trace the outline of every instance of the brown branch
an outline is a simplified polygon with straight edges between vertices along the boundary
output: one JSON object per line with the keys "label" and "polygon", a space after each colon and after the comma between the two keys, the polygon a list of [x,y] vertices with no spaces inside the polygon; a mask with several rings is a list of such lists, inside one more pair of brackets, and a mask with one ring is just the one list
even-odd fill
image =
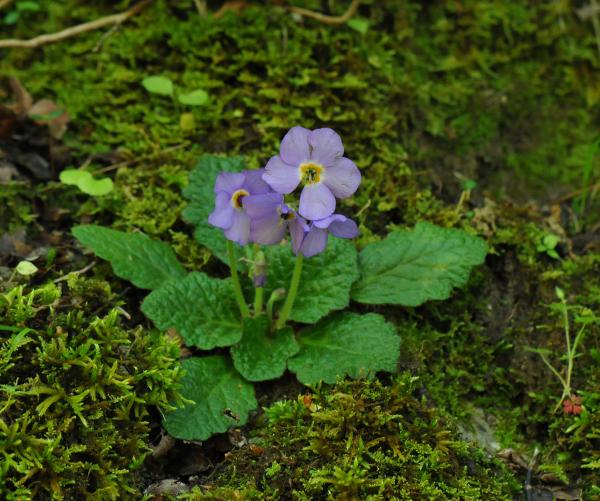
{"label": "brown branch", "polygon": [[292,6],[288,7],[290,11],[305,17],[312,18],[325,24],[336,25],[346,23],[356,12],[361,0],[353,0],[351,4],[343,15],[339,16],[332,16],[326,15],[313,11],[299,7]]}
{"label": "brown branch", "polygon": [[136,14],[150,3],[153,0],[142,0],[127,11],[117,14],[107,16],[93,21],[70,27],[64,30],[50,34],[43,34],[28,40],[12,39],[0,40],[0,48],[35,48],[46,44],[58,42],[82,33],[98,29],[112,24],[117,25],[121,24]]}

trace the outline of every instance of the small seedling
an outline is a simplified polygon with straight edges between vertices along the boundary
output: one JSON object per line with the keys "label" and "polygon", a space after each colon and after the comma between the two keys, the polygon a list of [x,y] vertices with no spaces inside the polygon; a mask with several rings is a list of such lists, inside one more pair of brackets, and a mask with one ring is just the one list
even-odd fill
{"label": "small seedling", "polygon": [[541,253],[545,253],[549,256],[555,259],[560,259],[560,257],[556,250],[556,247],[560,241],[559,237],[553,234],[548,234],[543,237],[538,245],[537,244],[536,250]]}
{"label": "small seedling", "polygon": [[20,261],[17,265],[15,269],[16,272],[21,275],[27,277],[34,275],[38,270],[36,265],[28,261]]}
{"label": "small seedling", "polygon": [[18,22],[24,12],[30,11],[31,12],[36,12],[41,10],[39,3],[34,1],[27,1],[24,0],[16,2],[16,3],[13,9],[8,12],[4,18],[4,25],[12,25]]}
{"label": "small seedling", "polygon": [[[182,93],[178,92],[177,88],[169,78],[162,76],[151,76],[145,78],[142,82],[143,87],[149,92],[154,94],[171,97],[179,110],[180,104],[188,106],[204,106],[208,104],[210,98],[207,92],[202,89],[197,89],[187,93]],[[193,113],[180,113],[180,126],[183,131],[192,131],[195,127],[195,123]]]}
{"label": "small seedling", "polygon": [[94,178],[90,172],[84,170],[74,169],[68,169],[62,171],[59,176],[60,180],[63,184],[76,186],[84,193],[93,196],[103,196],[113,191],[114,187],[112,180],[109,178],[102,178],[98,179]]}
{"label": "small seedling", "polygon": [[568,306],[566,300],[564,291],[556,286],[555,293],[560,302],[551,304],[550,308],[559,312],[563,320],[563,328],[565,337],[566,353],[561,359],[566,359],[566,366],[562,370],[557,368],[550,362],[548,357],[553,354],[550,350],[539,348],[529,348],[528,350],[539,354],[545,364],[560,382],[563,388],[562,394],[552,413],[554,413],[560,408],[561,404],[564,405],[565,413],[577,414],[581,412],[582,407],[581,402],[581,398],[577,397],[572,387],[572,377],[574,365],[574,360],[578,357],[577,348],[583,340],[586,331],[586,327],[591,324],[600,322],[600,318],[596,317],[591,310],[584,308],[580,308],[579,314],[574,317],[575,323],[580,325],[579,329],[572,343],[571,340],[571,326],[569,316],[569,309],[574,308]]}

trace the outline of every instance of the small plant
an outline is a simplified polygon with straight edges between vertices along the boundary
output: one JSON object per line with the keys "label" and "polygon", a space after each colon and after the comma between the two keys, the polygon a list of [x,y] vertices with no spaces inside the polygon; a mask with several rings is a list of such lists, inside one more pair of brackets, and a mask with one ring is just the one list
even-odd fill
{"label": "small plant", "polygon": [[69,169],[61,171],[59,179],[64,184],[77,186],[81,192],[93,196],[103,196],[113,191],[114,187],[112,180],[109,178],[102,178],[98,179],[93,177],[91,173],[87,171],[79,169]]}
{"label": "small plant", "polygon": [[18,22],[24,12],[37,12],[41,10],[40,4],[35,1],[31,1],[21,0],[16,2],[14,8],[9,11],[4,18],[4,25],[12,25]]}
{"label": "small plant", "polygon": [[[395,328],[382,314],[347,311],[351,300],[367,305],[394,304],[414,307],[430,299],[446,299],[454,287],[465,284],[471,268],[482,262],[486,254],[486,243],[462,231],[442,228],[420,221],[414,230],[394,231],[383,240],[369,244],[359,254],[351,241],[360,232],[355,222],[336,211],[339,199],[351,197],[361,183],[360,170],[345,154],[341,139],[333,130],[293,127],[282,140],[280,154],[272,157],[264,169],[245,170],[242,159],[203,156],[184,193],[190,202],[183,216],[196,225],[195,238],[230,268],[231,278],[215,278],[196,270],[188,274],[169,247],[140,233],[128,234],[97,226],[79,226],[72,230],[77,239],[111,262],[116,274],[151,292],[144,300],[141,309],[160,329],[174,329],[188,346],[208,352],[217,348],[227,350],[182,360],[185,371],[182,394],[194,403],[167,414],[164,424],[168,432],[177,438],[205,440],[212,434],[246,422],[249,412],[257,407],[252,383],[278,378],[288,369],[304,384],[333,383],[341,376],[357,377],[380,371],[395,372],[401,343]],[[247,301],[248,292],[253,292],[253,302]],[[299,197],[291,196],[300,187]]]}
{"label": "small plant", "polygon": [[[180,104],[187,106],[205,106],[209,101],[209,95],[204,89],[197,89],[187,93],[179,93],[173,83],[169,78],[162,76],[150,76],[145,78],[142,82],[143,87],[150,93],[171,97],[179,110]],[[180,125],[182,130],[187,131],[195,129],[194,115],[190,113],[181,113],[180,118]]]}
{"label": "small plant", "polygon": [[537,251],[541,253],[545,253],[549,256],[555,259],[560,259],[560,257],[556,250],[556,247],[560,241],[559,237],[553,234],[548,234],[542,237],[536,248]]}
{"label": "small plant", "polygon": [[560,302],[551,304],[550,307],[553,311],[558,311],[562,318],[565,338],[566,352],[560,359],[566,361],[566,366],[562,371],[558,369],[550,362],[548,358],[552,353],[550,350],[541,348],[530,348],[528,350],[539,354],[545,364],[561,383],[563,390],[560,398],[553,411],[554,414],[563,403],[565,414],[579,414],[582,409],[582,403],[581,398],[576,395],[572,385],[572,377],[575,359],[578,357],[577,348],[583,340],[587,326],[600,320],[592,311],[586,308],[580,309],[579,314],[574,317],[574,322],[580,326],[573,341],[571,339],[571,327],[569,317],[569,310],[573,308],[568,306],[566,300],[564,291],[556,286],[555,293]]}

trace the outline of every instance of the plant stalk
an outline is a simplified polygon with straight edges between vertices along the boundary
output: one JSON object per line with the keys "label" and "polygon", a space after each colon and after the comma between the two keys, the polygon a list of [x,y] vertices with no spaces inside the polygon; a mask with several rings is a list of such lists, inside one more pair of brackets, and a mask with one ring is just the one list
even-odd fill
{"label": "plant stalk", "polygon": [[300,252],[296,257],[294,268],[288,292],[282,309],[279,317],[276,323],[276,329],[280,329],[284,327],[291,311],[296,298],[302,270],[303,256]]}
{"label": "plant stalk", "polygon": [[234,294],[240,310],[242,318],[246,318],[250,316],[250,312],[242,291],[237,268],[237,262],[234,251],[233,243],[229,240],[227,240],[227,250],[233,288],[234,290]]}

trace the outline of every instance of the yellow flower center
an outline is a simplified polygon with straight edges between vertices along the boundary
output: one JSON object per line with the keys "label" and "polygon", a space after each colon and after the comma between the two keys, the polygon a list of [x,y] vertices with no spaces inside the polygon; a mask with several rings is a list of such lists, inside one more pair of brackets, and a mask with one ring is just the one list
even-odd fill
{"label": "yellow flower center", "polygon": [[301,178],[302,182],[307,185],[319,183],[321,180],[322,175],[324,171],[324,167],[322,165],[313,163],[304,163],[299,166]]}
{"label": "yellow flower center", "polygon": [[289,212],[285,213],[280,212],[280,223],[283,221],[287,221],[291,220],[295,218],[295,214],[293,212]]}
{"label": "yellow flower center", "polygon": [[235,209],[239,209],[242,208],[242,200],[244,197],[249,195],[249,192],[243,189],[238,189],[240,190],[235,191],[232,196],[231,199],[231,204]]}

